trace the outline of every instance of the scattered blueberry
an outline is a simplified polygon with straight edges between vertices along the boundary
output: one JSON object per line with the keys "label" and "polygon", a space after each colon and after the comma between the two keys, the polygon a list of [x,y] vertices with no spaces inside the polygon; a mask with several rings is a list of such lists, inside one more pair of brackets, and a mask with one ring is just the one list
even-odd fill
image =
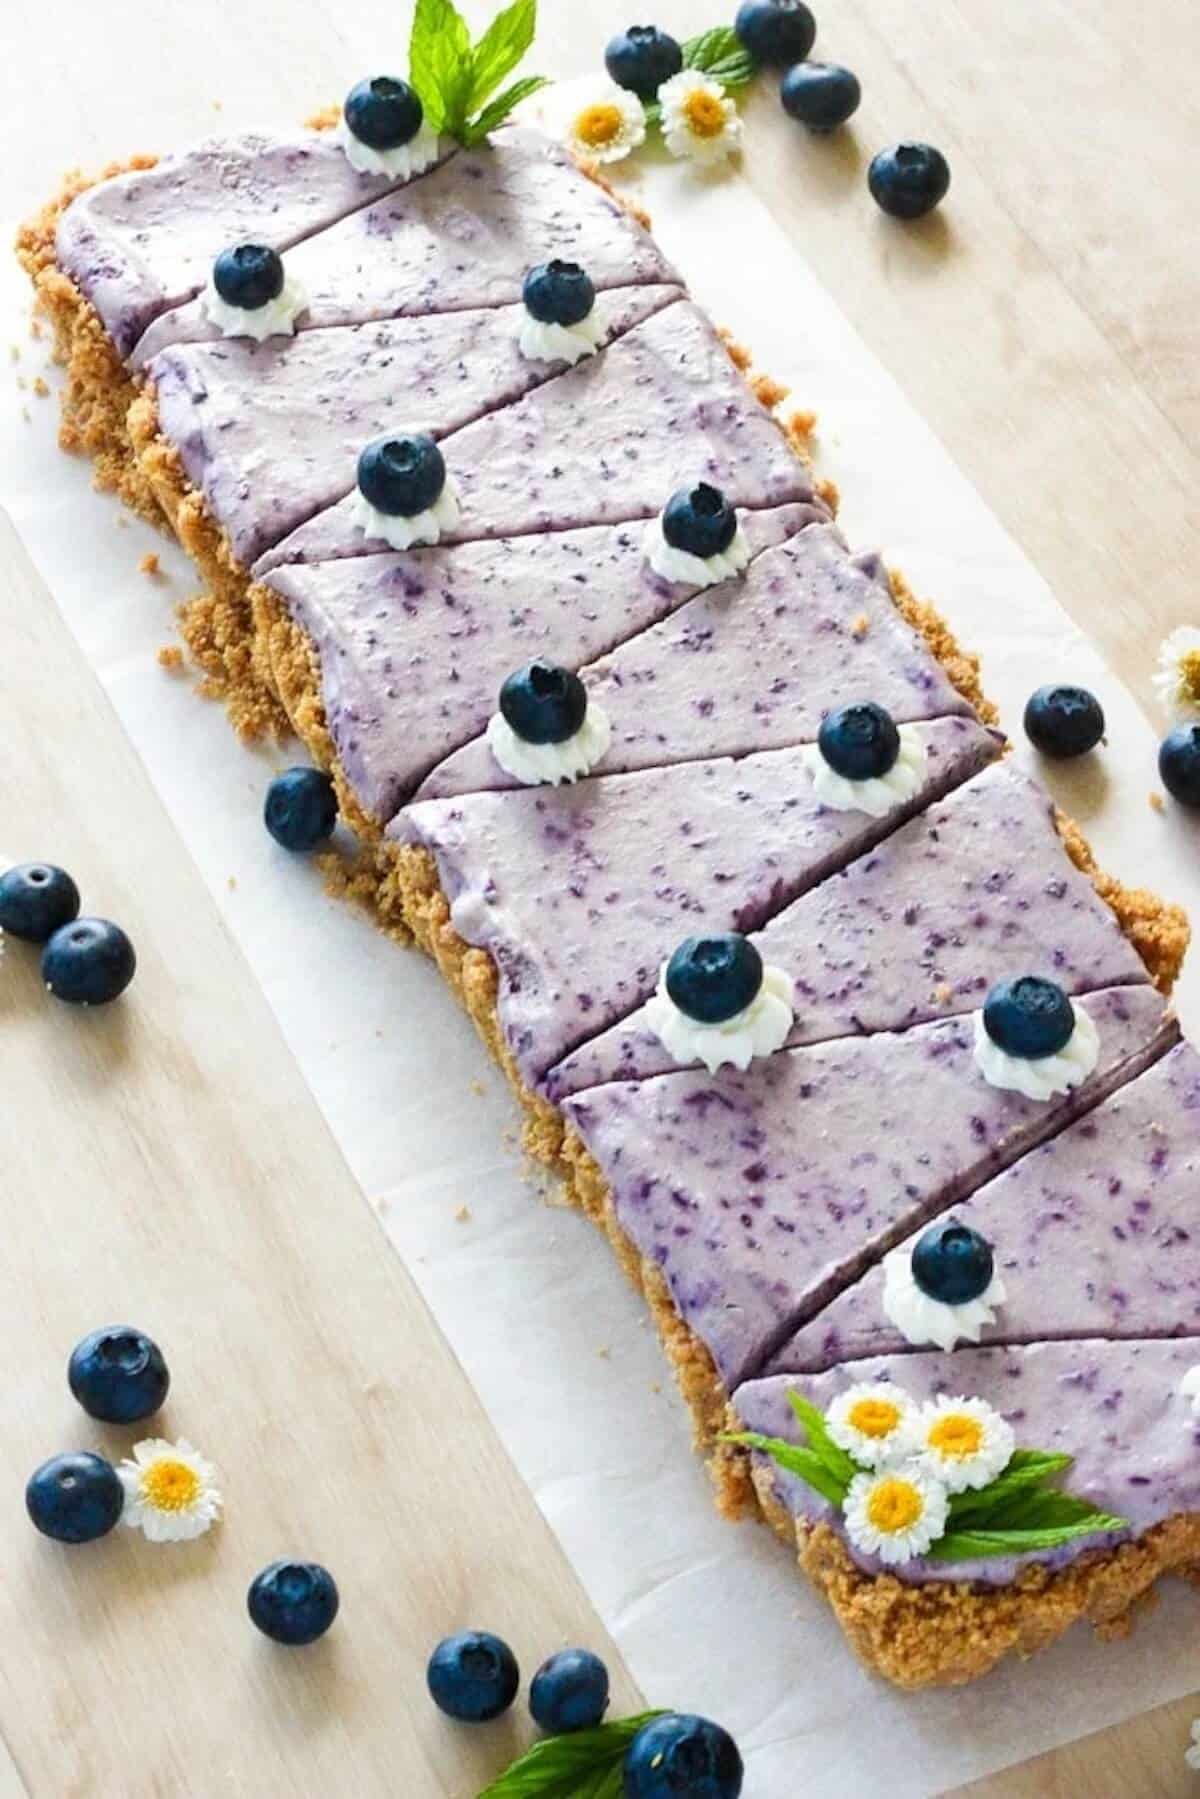
{"label": "scattered blueberry", "polygon": [[267,245],[244,243],[222,251],[213,265],[213,282],[218,294],[227,304],[246,310],[257,310],[278,297],[284,286],[284,268],[279,254]]}
{"label": "scattered blueberry", "polygon": [[446,476],[444,458],[435,441],[426,434],[400,438],[383,437],[370,442],[360,454],[357,467],[358,487],[365,499],[379,511],[391,516],[413,517],[431,508],[443,492]]}
{"label": "scattered blueberry", "polygon": [[662,84],[680,72],[683,66],[682,49],[677,41],[655,26],[632,26],[628,30],[613,37],[608,44],[605,54],[606,69],[615,84],[634,93],[646,101],[653,100]]}
{"label": "scattered blueberry", "polygon": [[1167,790],[1176,801],[1188,807],[1200,807],[1200,723],[1187,723],[1178,726],[1165,738],[1160,747],[1158,761],[1159,774]]}
{"label": "scattered blueberry", "polygon": [[744,0],[736,15],[735,30],[743,46],[758,63],[781,67],[801,62],[808,57],[816,37],[816,20],[810,8],[800,0]]}
{"label": "scattered blueberry", "polygon": [[44,984],[56,998],[68,1003],[82,1005],[102,1005],[115,1000],[130,984],[136,968],[136,955],[128,935],[111,921],[83,916],[59,928],[47,942],[41,957],[41,973]]}
{"label": "scattered blueberry", "polygon": [[446,1714],[462,1722],[479,1723],[495,1719],[511,1706],[519,1686],[519,1668],[512,1651],[504,1641],[486,1631],[465,1631],[439,1642],[427,1664],[427,1685],[434,1702]]}
{"label": "scattered blueberry", "polygon": [[732,542],[737,530],[736,512],[719,489],[702,481],[694,487],[680,490],[671,496],[662,514],[662,529],[665,540],[672,547],[704,559],[722,553]]}
{"label": "scattered blueberry", "polygon": [[48,864],[28,863],[10,868],[0,877],[0,929],[27,941],[42,943],[78,915],[80,896],[74,881],[63,869]]}
{"label": "scattered blueberry", "polygon": [[424,117],[423,105],[418,95],[406,81],[389,76],[379,76],[361,81],[352,88],[345,101],[343,111],[345,122],[354,137],[371,148],[381,151],[397,148],[410,142],[420,130]]}
{"label": "scattered blueberry", "polygon": [[530,270],[524,281],[523,297],[526,308],[532,317],[540,322],[568,327],[578,324],[589,316],[595,303],[595,288],[587,273],[576,263],[555,259]]}
{"label": "scattered blueberry", "polygon": [[323,1636],[333,1623],[339,1610],[339,1592],[333,1577],[321,1564],[283,1559],[268,1565],[255,1578],[248,1589],[247,1606],[250,1618],[259,1630],[276,1642],[290,1646],[306,1645]]}
{"label": "scattered blueberry", "polygon": [[555,664],[537,660],[512,673],[503,683],[499,697],[500,712],[518,738],[530,744],[560,743],[570,739],[582,726],[587,713],[587,692],[578,675]]}
{"label": "scattered blueberry", "polygon": [[871,162],[868,173],[868,185],[873,198],[885,213],[902,220],[915,220],[932,211],[944,198],[950,186],[950,169],[945,157],[934,146],[918,143],[900,143],[878,153]]}
{"label": "scattered blueberry", "polygon": [[800,62],[785,74],[780,91],[783,107],[791,116],[814,132],[830,132],[846,122],[858,108],[861,98],[861,88],[858,78],[847,68],[833,64]]}
{"label": "scattered blueberry", "polygon": [[981,1296],[991,1283],[994,1269],[993,1251],[986,1239],[973,1229],[952,1221],[942,1221],[927,1229],[915,1244],[911,1258],[911,1268],[915,1284],[928,1296],[947,1305],[965,1304]]}
{"label": "scattered blueberry", "polygon": [[983,1010],[983,1023],[988,1036],[1004,1053],[1024,1059],[1036,1059],[1056,1054],[1068,1043],[1075,1028],[1074,1010],[1068,995],[1055,982],[1036,976],[1028,975],[997,983],[988,991]]}
{"label": "scattered blueberry", "polygon": [[676,949],[667,963],[665,982],[668,995],[677,1008],[695,1021],[713,1025],[729,1020],[753,1002],[762,986],[763,966],[759,951],[746,937],[736,933],[687,938]]}
{"label": "scattered blueberry", "polygon": [[743,1785],[743,1762],[734,1740],[722,1727],[702,1717],[669,1712],[647,1723],[633,1740],[624,1760],[623,1792],[626,1799],[738,1799]]}
{"label": "scattered blueberry", "polygon": [[896,726],[888,711],[873,702],[861,702],[834,710],[825,717],[819,729],[818,746],[825,761],[838,774],[847,779],[858,781],[884,776],[894,766],[900,751],[900,737]]}
{"label": "scattered blueberry", "polygon": [[609,1701],[609,1675],[603,1660],[584,1649],[568,1649],[552,1656],[539,1668],[531,1683],[529,1700],[531,1713],[538,1726],[548,1734],[560,1734],[594,1727],[601,1722]]}
{"label": "scattered blueberry", "polygon": [[160,1349],[149,1337],[129,1326],[110,1326],[91,1332],[75,1346],[68,1363],[68,1383],[75,1398],[89,1415],[101,1421],[124,1424],[139,1421],[158,1411],[165,1401],[170,1383],[169,1371]]}
{"label": "scattered blueberry", "polygon": [[85,1451],[54,1456],[37,1468],[27,1483],[25,1497],[28,1514],[36,1528],[44,1535],[66,1543],[81,1543],[98,1539],[111,1531],[120,1518],[124,1503],[124,1492],[115,1468],[102,1457]]}
{"label": "scattered blueberry", "polygon": [[1070,685],[1046,685],[1036,690],[1027,703],[1024,715],[1024,725],[1027,736],[1037,749],[1050,757],[1067,759],[1089,752],[1101,741],[1105,730],[1105,717],[1099,702],[1087,689]]}
{"label": "scattered blueberry", "polygon": [[264,822],[270,835],[287,851],[302,853],[310,852],[329,839],[336,825],[338,810],[336,792],[331,777],[318,769],[306,766],[297,766],[283,772],[270,783],[264,803]]}

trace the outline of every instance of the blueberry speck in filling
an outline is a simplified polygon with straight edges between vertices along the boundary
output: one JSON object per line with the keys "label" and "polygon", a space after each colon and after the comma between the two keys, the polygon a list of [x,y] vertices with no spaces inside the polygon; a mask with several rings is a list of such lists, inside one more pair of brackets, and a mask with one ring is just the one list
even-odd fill
{"label": "blueberry speck in filling", "polygon": [[258,1629],[274,1641],[289,1646],[302,1646],[315,1641],[326,1633],[337,1616],[340,1600],[336,1581],[321,1564],[283,1559],[269,1565],[258,1574],[247,1591],[247,1608],[251,1619]]}
{"label": "blueberry speck in filling", "polygon": [[442,495],[446,480],[445,462],[439,447],[431,437],[421,434],[408,437],[381,437],[368,444],[360,454],[357,467],[357,484],[362,496],[378,511],[389,516],[414,517],[430,509]]}
{"label": "blueberry speck in filling", "polygon": [[722,1727],[702,1717],[668,1713],[650,1721],[638,1733],[627,1752],[623,1767],[623,1792],[626,1799],[739,1799],[743,1783],[743,1762],[734,1740]]}
{"label": "blueberry speck in filling", "polygon": [[112,1002],[128,987],[136,968],[136,957],[132,944],[124,931],[111,921],[98,918],[79,918],[57,930],[46,944],[41,960],[41,973],[44,984],[55,997],[67,1003],[82,1005],[101,1005]]}
{"label": "blueberry speck in filling", "polygon": [[360,82],[348,93],[343,110],[345,122],[354,137],[369,147],[381,151],[398,148],[410,142],[420,130],[424,117],[423,105],[418,95],[406,81],[390,76],[377,76]]}
{"label": "blueberry speck in filling", "polygon": [[706,560],[727,550],[736,535],[737,525],[736,512],[719,489],[707,483],[702,482],[691,488],[678,490],[668,501],[662,516],[663,535],[669,546]]}
{"label": "blueberry speck in filling", "polygon": [[541,1729],[549,1734],[559,1734],[596,1727],[601,1721],[609,1701],[609,1676],[604,1662],[592,1652],[576,1648],[562,1651],[552,1656],[539,1668],[530,1685],[529,1703],[532,1716]]}
{"label": "blueberry speck in filling", "polygon": [[857,109],[861,100],[861,88],[857,77],[848,69],[840,65],[800,62],[785,75],[780,89],[782,105],[791,117],[818,134],[832,131],[847,121]]}
{"label": "blueberry speck in filling", "polygon": [[315,768],[298,766],[286,771],[274,779],[268,788],[264,804],[264,822],[271,837],[287,851],[301,853],[312,851],[331,836],[336,824],[338,809],[335,787],[329,775]]}
{"label": "blueberry speck in filling", "polygon": [[837,709],[826,716],[819,729],[818,744],[821,755],[833,771],[847,780],[860,781],[885,776],[894,765],[900,753],[900,734],[889,713],[875,702],[861,702]]}
{"label": "blueberry speck in filling", "polygon": [[213,265],[213,284],[220,298],[229,305],[245,310],[257,310],[274,300],[281,294],[284,284],[284,270],[281,258],[274,249],[261,244],[245,243],[221,251]]}
{"label": "blueberry speck in filling", "polygon": [[1158,759],[1159,774],[1168,791],[1177,802],[1191,808],[1200,808],[1200,723],[1186,723],[1175,728],[1161,744]]}
{"label": "blueberry speck in filling", "polygon": [[537,660],[516,671],[506,679],[500,690],[499,707],[501,714],[518,738],[530,744],[553,744],[567,741],[582,727],[587,711],[587,692],[578,675],[557,665]]}
{"label": "blueberry speck in filling", "polygon": [[527,310],[534,319],[542,323],[571,327],[588,318],[595,304],[595,287],[581,265],[572,262],[555,259],[529,270],[523,285],[523,298]]}
{"label": "blueberry speck in filling", "polygon": [[988,1036],[1004,1053],[1026,1060],[1038,1059],[1059,1053],[1069,1041],[1075,1029],[1074,1011],[1070,999],[1056,983],[1037,976],[1023,976],[998,983],[989,990],[983,1009],[983,1023]]}
{"label": "blueberry speck in filling", "polygon": [[675,1006],[688,1017],[705,1024],[722,1024],[748,1007],[759,994],[763,978],[762,956],[748,938],[738,933],[723,933],[710,936],[688,938],[677,947],[667,965],[665,980],[666,992]]}
{"label": "blueberry speck in filling", "polygon": [[70,875],[57,866],[34,862],[11,867],[0,878],[0,929],[24,940],[42,943],[78,915],[80,904],[79,890]]}
{"label": "blueberry speck in filling", "polygon": [[1088,753],[1102,740],[1105,729],[1105,718],[1102,708],[1093,694],[1080,686],[1065,685],[1043,685],[1031,695],[1024,712],[1024,728],[1029,739],[1040,752],[1053,758],[1066,759]]}
{"label": "blueberry speck in filling", "polygon": [[68,1381],[72,1394],[89,1415],[104,1422],[127,1424],[139,1421],[158,1411],[165,1401],[170,1383],[169,1370],[159,1347],[143,1333],[129,1326],[110,1326],[91,1332],[76,1345],[68,1362]]}
{"label": "blueberry speck in filling", "polygon": [[634,93],[644,100],[653,100],[662,84],[680,72],[683,66],[682,49],[676,40],[655,26],[635,25],[611,39],[606,48],[605,63],[609,75],[615,84]]}
{"label": "blueberry speck in filling", "polygon": [[800,0],[744,0],[735,17],[735,31],[743,46],[757,63],[780,67],[801,62],[808,57],[816,37],[816,20],[810,8]]}
{"label": "blueberry speck in filling", "polygon": [[519,1667],[511,1649],[503,1640],[488,1632],[468,1630],[442,1640],[433,1651],[427,1666],[427,1687],[437,1707],[460,1722],[481,1723],[498,1717],[511,1706],[519,1686]]}
{"label": "blueberry speck in filling", "polygon": [[947,1305],[962,1305],[981,1297],[992,1282],[994,1267],[993,1251],[988,1241],[975,1230],[950,1220],[937,1223],[924,1232],[914,1247],[911,1258],[911,1270],[916,1285],[927,1296]]}
{"label": "blueberry speck in filling", "polygon": [[897,219],[914,220],[931,212],[944,198],[950,186],[950,168],[943,154],[933,146],[919,143],[900,143],[878,153],[871,162],[868,173],[868,185],[873,198],[884,212]]}
{"label": "blueberry speck in filling", "polygon": [[115,1468],[105,1459],[91,1452],[61,1454],[43,1463],[28,1480],[25,1493],[27,1513],[37,1529],[44,1535],[65,1543],[76,1544],[96,1540],[111,1531],[119,1520],[124,1504],[124,1492]]}

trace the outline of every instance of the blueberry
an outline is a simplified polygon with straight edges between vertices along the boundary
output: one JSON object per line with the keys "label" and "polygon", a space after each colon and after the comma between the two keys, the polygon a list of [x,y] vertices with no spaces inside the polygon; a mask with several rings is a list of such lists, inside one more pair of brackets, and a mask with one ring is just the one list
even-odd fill
{"label": "blueberry", "polygon": [[917,143],[900,143],[878,153],[871,162],[868,172],[868,185],[873,198],[885,213],[902,220],[914,220],[932,211],[946,195],[950,185],[950,169],[945,157],[933,146]]}
{"label": "blueberry", "polygon": [[358,487],[365,499],[379,511],[391,516],[413,517],[431,508],[443,492],[446,476],[444,459],[435,441],[425,434],[401,438],[382,437],[369,443],[360,454],[357,467]]}
{"label": "blueberry", "polygon": [[168,1367],[157,1345],[144,1334],[129,1326],[109,1326],[92,1332],[75,1346],[68,1363],[68,1383],[75,1398],[91,1417],[107,1422],[129,1424],[147,1418],[160,1409],[166,1398],[170,1382]]}
{"label": "blueberry", "polygon": [[1105,717],[1099,702],[1087,689],[1070,685],[1047,685],[1036,690],[1027,703],[1024,714],[1024,727],[1027,735],[1036,748],[1047,756],[1064,759],[1087,753],[1099,743],[1105,732]]}
{"label": "blueberry", "polygon": [[691,1019],[708,1024],[723,1023],[751,1005],[762,985],[763,967],[761,956],[749,939],[735,932],[709,936],[687,938],[676,948],[667,965],[665,980],[667,992],[674,1005]]}
{"label": "blueberry", "polygon": [[987,1240],[974,1230],[951,1220],[937,1223],[925,1231],[914,1246],[911,1258],[911,1267],[915,1284],[928,1296],[947,1305],[964,1304],[981,1296],[991,1283],[994,1267],[993,1251]]}
{"label": "blueberry", "polygon": [[587,693],[578,675],[557,665],[537,660],[514,672],[504,682],[499,695],[500,712],[518,738],[530,744],[560,743],[570,739],[583,725],[587,709]]}
{"label": "blueberry", "polygon": [[42,943],[77,916],[80,904],[79,892],[72,878],[62,869],[50,864],[28,863],[10,868],[0,878],[0,929],[27,941]]}
{"label": "blueberry", "polygon": [[818,746],[825,761],[838,774],[847,779],[857,781],[884,776],[894,765],[900,751],[900,737],[896,726],[888,711],[873,702],[861,702],[834,710],[825,717],[819,729]]}
{"label": "blueberry", "polygon": [[58,1455],[44,1462],[29,1479],[25,1493],[26,1508],[34,1526],[44,1535],[66,1543],[81,1543],[98,1539],[111,1531],[120,1518],[124,1503],[123,1487],[114,1467],[102,1457],[85,1451]]}
{"label": "blueberry", "polygon": [[427,1687],[436,1705],[446,1714],[462,1722],[478,1723],[493,1720],[510,1707],[518,1690],[520,1675],[514,1653],[504,1641],[489,1632],[468,1630],[446,1638],[435,1647],[427,1666]]}
{"label": "blueberry", "polygon": [[270,835],[286,850],[301,853],[310,852],[329,839],[336,825],[338,809],[335,787],[329,775],[315,768],[299,766],[287,770],[275,778],[268,788],[264,804],[264,822]]}
{"label": "blueberry", "polygon": [[550,1734],[560,1734],[594,1727],[601,1722],[609,1701],[609,1675],[603,1660],[584,1649],[567,1649],[552,1656],[539,1668],[531,1683],[529,1700],[532,1716],[541,1729]]}
{"label": "blueberry", "polygon": [[633,26],[611,39],[606,48],[605,62],[608,73],[615,84],[634,93],[644,100],[653,100],[662,84],[680,72],[683,66],[682,49],[676,40],[654,26]]}
{"label": "blueberry", "polygon": [[623,1792],[626,1799],[738,1799],[743,1785],[743,1763],[735,1742],[722,1727],[702,1717],[669,1712],[647,1723],[632,1741],[624,1761]]}
{"label": "blueberry", "polygon": [[1074,1011],[1069,997],[1055,982],[1040,977],[1028,975],[996,983],[987,994],[983,1010],[983,1023],[988,1036],[1004,1053],[1023,1059],[1037,1059],[1056,1054],[1067,1044],[1075,1028]]}
{"label": "blueberry", "polygon": [[846,122],[858,108],[861,98],[860,83],[852,71],[839,65],[801,62],[787,72],[781,86],[781,102],[789,115],[815,132],[829,132]]}
{"label": "blueberry", "polygon": [[672,547],[704,559],[722,553],[733,541],[737,528],[736,512],[719,489],[707,483],[702,482],[691,488],[678,490],[668,501],[662,516],[662,529],[665,540]]}
{"label": "blueberry", "polygon": [[361,81],[351,89],[344,103],[343,114],[347,126],[355,138],[371,148],[382,151],[398,148],[410,142],[420,130],[424,117],[423,104],[414,89],[403,80],[388,76],[379,76]]}
{"label": "blueberry", "polygon": [[808,57],[816,37],[816,21],[810,8],[800,0],[745,0],[736,14],[735,30],[744,48],[758,63],[782,67],[801,62]]}
{"label": "blueberry", "polygon": [[213,282],[218,294],[227,304],[246,310],[257,310],[278,297],[284,286],[283,264],[278,252],[266,245],[245,243],[223,250],[213,265]]}
{"label": "blueberry", "polygon": [[136,968],[136,955],[129,938],[119,926],[105,919],[85,917],[75,920],[57,930],[46,944],[41,957],[41,974],[45,985],[56,998],[71,1004],[100,1005],[113,1001],[128,987]]}
{"label": "blueberry", "polygon": [[595,287],[582,267],[572,262],[555,259],[530,270],[524,281],[523,297],[526,308],[532,317],[539,322],[569,327],[578,324],[589,316],[595,303]]}
{"label": "blueberry", "polygon": [[332,1575],[321,1564],[283,1559],[268,1565],[255,1578],[248,1589],[247,1606],[250,1618],[259,1630],[276,1642],[291,1646],[301,1646],[315,1641],[326,1633],[337,1617],[340,1601],[337,1585]]}
{"label": "blueberry", "polygon": [[1158,761],[1159,774],[1168,791],[1175,800],[1188,807],[1200,807],[1200,723],[1187,723],[1176,727],[1164,740],[1160,747]]}

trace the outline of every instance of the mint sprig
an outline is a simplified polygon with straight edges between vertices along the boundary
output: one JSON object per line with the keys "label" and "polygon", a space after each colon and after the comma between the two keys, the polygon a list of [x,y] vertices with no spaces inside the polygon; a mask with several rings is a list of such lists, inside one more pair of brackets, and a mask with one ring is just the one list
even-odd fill
{"label": "mint sprig", "polygon": [[[732,26],[717,26],[686,41],[681,45],[684,69],[698,70],[719,82],[728,92],[747,86],[757,73],[757,66],[738,38]],[[647,123],[653,125],[661,123],[661,107],[657,101],[649,101],[644,108]]]}
{"label": "mint sprig", "polygon": [[652,1710],[590,1729],[544,1739],[533,1745],[480,1793],[477,1799],[620,1799],[624,1759],[631,1743],[645,1725],[663,1714],[661,1710]]}
{"label": "mint sprig", "polygon": [[536,30],[537,0],[514,0],[498,14],[474,44],[468,27],[452,0],[417,0],[410,39],[410,81],[421,99],[427,121],[438,134],[452,137],[468,148],[478,145],[507,118],[516,105],[547,84],[544,77],[523,77],[498,94],[498,90],[531,48]]}

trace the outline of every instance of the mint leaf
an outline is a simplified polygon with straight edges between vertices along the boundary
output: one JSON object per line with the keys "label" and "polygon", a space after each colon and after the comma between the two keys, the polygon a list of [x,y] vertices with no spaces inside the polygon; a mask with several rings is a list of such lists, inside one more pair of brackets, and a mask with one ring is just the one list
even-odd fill
{"label": "mint leaf", "polygon": [[787,1396],[789,1406],[806,1433],[809,1446],[833,1477],[847,1487],[860,1469],[849,1454],[833,1442],[829,1435],[823,1413],[794,1389],[788,1389]]}
{"label": "mint leaf", "polygon": [[1029,1450],[1016,1450],[1001,1475],[982,1489],[955,1494],[950,1501],[950,1520],[953,1525],[982,1515],[1000,1523],[999,1511],[1026,1496],[1071,1466],[1072,1457],[1065,1454],[1055,1454]]}
{"label": "mint leaf", "polygon": [[474,147],[480,143],[505,120],[511,111],[526,98],[548,85],[547,79],[539,76],[520,78],[488,105],[466,128],[463,140],[467,147]]}
{"label": "mint leaf", "polygon": [[1054,1527],[1022,1529],[976,1529],[949,1532],[933,1544],[926,1553],[932,1559],[948,1562],[988,1558],[1001,1555],[1015,1555],[1059,1546],[1085,1536],[1129,1528],[1127,1520],[1092,1509],[1086,1520]]}
{"label": "mint leaf", "polygon": [[738,1444],[766,1453],[785,1471],[798,1477],[833,1505],[840,1508],[845,1498],[849,1482],[836,1476],[813,1449],[756,1433],[725,1434],[721,1440]]}
{"label": "mint leaf", "polygon": [[721,26],[702,33],[682,45],[684,67],[703,71],[729,90],[746,86],[757,73],[756,65],[731,26]]}
{"label": "mint leaf", "polygon": [[472,82],[467,110],[473,114],[490,98],[505,79],[518,65],[532,45],[536,28],[537,0],[514,0],[498,14],[472,50]]}
{"label": "mint leaf", "polygon": [[620,1799],[624,1758],[631,1743],[646,1723],[664,1714],[659,1709],[589,1729],[538,1741],[478,1795],[478,1799]]}
{"label": "mint leaf", "polygon": [[471,83],[472,58],[469,29],[451,0],[416,0],[410,39],[410,81],[421,99],[427,120],[435,131],[459,136],[465,122]]}

